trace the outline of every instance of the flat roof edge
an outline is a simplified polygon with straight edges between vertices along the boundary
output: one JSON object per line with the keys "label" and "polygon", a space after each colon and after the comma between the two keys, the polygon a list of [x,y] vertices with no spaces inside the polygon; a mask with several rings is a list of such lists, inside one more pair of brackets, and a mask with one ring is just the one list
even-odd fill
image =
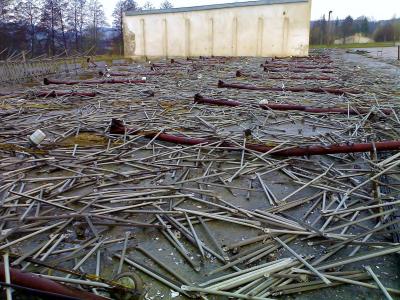
{"label": "flat roof edge", "polygon": [[228,3],[209,5],[188,7],[184,7],[167,9],[159,9],[139,11],[126,11],[125,16],[149,15],[154,14],[159,14],[176,13],[197,11],[208,10],[220,9],[229,8],[235,8],[256,6],[267,5],[280,4],[301,3],[305,2],[309,2],[309,0],[262,0],[258,1],[252,1],[242,2]]}

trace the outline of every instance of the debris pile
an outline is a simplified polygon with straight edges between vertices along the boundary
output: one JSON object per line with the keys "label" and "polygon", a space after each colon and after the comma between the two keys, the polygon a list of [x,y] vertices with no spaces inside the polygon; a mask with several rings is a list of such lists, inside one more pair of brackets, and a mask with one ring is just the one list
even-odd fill
{"label": "debris pile", "polygon": [[[347,65],[342,59],[343,51],[314,52],[309,58],[197,58],[107,66],[107,78],[99,79],[100,67],[94,67],[91,79],[75,76],[47,79],[37,85],[0,96],[1,119],[0,144],[0,249],[3,259],[0,265],[0,283],[4,290],[4,298],[28,293],[62,299],[228,299],[268,299],[301,294],[316,298],[327,295],[341,299],[356,292],[367,297],[400,297],[399,262],[399,180],[400,150],[399,89],[395,79],[362,66]],[[35,131],[40,133],[40,143],[29,142]]]}

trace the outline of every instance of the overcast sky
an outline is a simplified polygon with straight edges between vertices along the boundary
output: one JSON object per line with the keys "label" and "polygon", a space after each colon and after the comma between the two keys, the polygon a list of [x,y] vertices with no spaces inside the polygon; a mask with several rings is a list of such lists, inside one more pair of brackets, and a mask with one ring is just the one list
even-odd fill
{"label": "overcast sky", "polygon": [[[343,18],[350,14],[352,17],[356,18],[363,15],[379,20],[384,19],[390,19],[395,15],[400,18],[400,0],[323,0],[312,0],[312,20],[319,19],[324,14],[328,14],[329,10],[333,10],[333,18],[336,19],[336,17]],[[212,4],[234,2],[245,2],[241,0],[226,0],[228,1],[220,0],[169,0],[175,7],[179,7],[203,5]],[[117,0],[101,0],[103,3],[109,23],[112,23],[112,11]],[[162,0],[152,0],[153,5],[158,8]],[[146,0],[136,0],[141,5],[145,4]]]}

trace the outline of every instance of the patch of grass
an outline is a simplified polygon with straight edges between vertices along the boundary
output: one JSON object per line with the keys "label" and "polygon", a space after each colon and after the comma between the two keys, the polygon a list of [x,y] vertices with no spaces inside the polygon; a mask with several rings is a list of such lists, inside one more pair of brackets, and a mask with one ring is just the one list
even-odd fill
{"label": "patch of grass", "polygon": [[314,49],[331,48],[345,49],[356,48],[366,48],[393,47],[395,43],[391,42],[374,42],[372,43],[362,43],[364,44],[355,43],[339,45],[310,45],[310,48]]}
{"label": "patch of grass", "polygon": [[40,149],[28,148],[13,144],[9,144],[5,143],[6,144],[0,144],[0,149],[1,151],[14,152],[23,152],[31,154],[44,155],[48,154],[49,153],[45,150]]}
{"label": "patch of grass", "polygon": [[57,110],[66,109],[69,107],[64,105],[59,104],[43,103],[27,103],[22,105],[18,106],[20,107],[25,108],[37,109],[52,110]]}
{"label": "patch of grass", "polygon": [[94,59],[99,60],[110,60],[110,59],[114,60],[125,59],[125,57],[120,55],[109,55],[106,54],[102,55],[97,55],[93,57]]}
{"label": "patch of grass", "polygon": [[59,104],[43,103],[25,103],[21,104],[17,104],[15,105],[7,104],[0,104],[0,109],[8,110],[16,108],[35,109],[54,110],[68,109],[68,106]]}
{"label": "patch of grass", "polygon": [[94,61],[105,61],[108,65],[112,65],[113,61],[116,60],[124,60],[128,63],[132,63],[134,61],[130,58],[129,58],[119,55],[98,55],[93,57]]}
{"label": "patch of grass", "polygon": [[0,109],[9,110],[9,109],[13,109],[14,107],[12,105],[6,104],[0,104]]}
{"label": "patch of grass", "polygon": [[80,146],[102,146],[107,145],[108,141],[105,137],[92,133],[86,132],[84,133],[80,133],[80,134],[76,136],[72,136],[65,139],[61,142],[58,144],[65,146],[73,146],[76,144]]}

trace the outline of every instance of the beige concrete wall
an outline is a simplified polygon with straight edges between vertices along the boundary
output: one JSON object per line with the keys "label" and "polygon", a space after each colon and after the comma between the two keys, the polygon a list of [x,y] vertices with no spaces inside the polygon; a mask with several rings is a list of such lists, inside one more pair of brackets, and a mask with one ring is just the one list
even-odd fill
{"label": "beige concrete wall", "polygon": [[216,9],[200,11],[181,12],[128,16],[124,16],[124,33],[125,55],[134,58],[205,56],[260,56],[264,57],[271,56],[308,56],[309,43],[311,0],[308,2],[266,5]]}

